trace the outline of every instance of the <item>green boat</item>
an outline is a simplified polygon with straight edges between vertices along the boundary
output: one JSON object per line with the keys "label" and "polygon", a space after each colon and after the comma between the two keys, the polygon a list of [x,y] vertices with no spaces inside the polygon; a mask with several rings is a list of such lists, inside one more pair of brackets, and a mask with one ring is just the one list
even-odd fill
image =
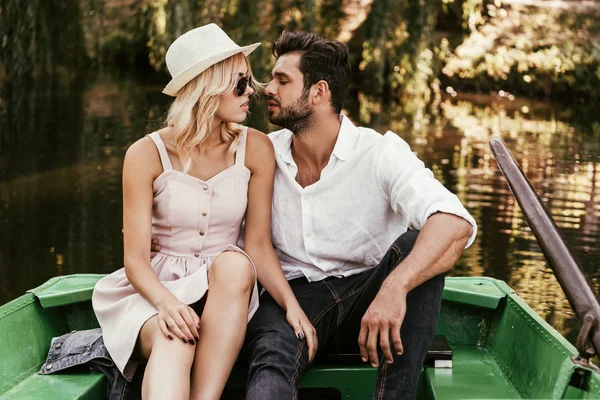
{"label": "green boat", "polygon": [[[598,299],[566,249],[562,249],[556,227],[545,228],[541,202],[525,188],[520,190],[509,169],[503,166],[496,148],[496,157],[553,269],[582,323],[576,348],[541,318],[504,282],[486,277],[446,277],[441,314],[434,342],[420,376],[418,399],[600,399],[600,370],[589,361],[600,348],[599,309]],[[92,288],[103,275],[79,274],[55,278],[0,307],[0,400],[47,399],[104,399],[106,391],[106,379],[101,373],[83,370],[39,376],[38,371],[44,362],[53,338],[72,331],[98,327],[91,305]],[[357,355],[330,355],[311,367],[301,380],[301,399],[370,399],[376,376],[376,369],[360,362]],[[228,383],[228,389],[243,392],[245,377],[244,367],[240,365],[234,368]]]}
{"label": "green boat", "polygon": [[[447,352],[432,350],[422,372],[418,399],[458,399],[511,398],[600,399],[600,373],[592,367],[584,367],[573,360],[578,354],[577,349],[543,320],[503,282],[492,278],[462,277],[446,278],[442,309],[437,334],[445,338],[452,353],[450,361]],[[37,373],[45,360],[52,338],[71,331],[98,327],[91,305],[91,296],[94,285],[103,275],[82,274],[57,277],[0,308],[0,398],[4,400],[43,399],[47,400],[70,399],[102,399],[105,395],[105,378],[101,373],[86,371],[41,375]],[[342,359],[339,363],[329,360],[314,366],[306,373],[300,385],[304,388],[338,389],[342,399],[370,399],[377,370],[362,363],[351,363]],[[229,382],[229,387],[242,387],[244,382],[243,368],[235,368]]]}

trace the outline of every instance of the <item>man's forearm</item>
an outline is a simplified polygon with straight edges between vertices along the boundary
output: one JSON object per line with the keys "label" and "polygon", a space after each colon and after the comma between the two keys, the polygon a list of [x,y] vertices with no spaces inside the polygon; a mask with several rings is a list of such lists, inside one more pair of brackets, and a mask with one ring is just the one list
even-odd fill
{"label": "man's forearm", "polygon": [[437,213],[430,216],[420,233],[411,252],[388,277],[383,285],[390,286],[396,291],[407,293],[428,280],[451,269],[462,253],[472,232],[472,226],[465,220],[451,214]]}

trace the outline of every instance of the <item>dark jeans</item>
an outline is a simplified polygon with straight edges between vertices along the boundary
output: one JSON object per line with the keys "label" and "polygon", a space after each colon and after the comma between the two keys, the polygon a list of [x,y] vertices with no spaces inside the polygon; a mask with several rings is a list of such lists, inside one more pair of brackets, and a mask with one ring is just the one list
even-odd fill
{"label": "dark jeans", "polygon": [[[358,336],[362,317],[370,305],[385,279],[411,250],[419,231],[408,231],[399,237],[392,245],[378,266],[371,270],[345,278],[332,278],[310,283],[304,278],[291,280],[290,284],[301,306],[317,331],[319,342],[317,357],[327,351],[358,352]],[[247,400],[284,400],[297,398],[300,378],[307,367],[308,355],[306,341],[298,339],[286,320],[284,312],[266,292],[261,298],[261,304],[257,312],[248,325],[246,348],[249,361]],[[372,399],[415,399],[419,373],[434,335],[439,315],[444,278],[443,274],[429,280],[410,292],[407,297],[407,310],[401,330],[404,353],[400,356],[394,354],[394,364],[388,364],[380,361],[377,379]]]}

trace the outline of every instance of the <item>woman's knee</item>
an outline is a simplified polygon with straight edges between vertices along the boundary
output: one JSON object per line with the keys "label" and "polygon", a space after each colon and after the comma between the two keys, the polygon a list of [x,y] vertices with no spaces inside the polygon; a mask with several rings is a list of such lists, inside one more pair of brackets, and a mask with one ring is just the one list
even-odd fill
{"label": "woman's knee", "polygon": [[174,336],[173,339],[168,338],[160,331],[155,337],[153,345],[153,350],[158,348],[167,350],[167,351],[175,353],[182,356],[188,356],[193,358],[196,348],[196,344],[186,343],[180,338]]}
{"label": "woman's knee", "polygon": [[146,322],[140,331],[136,350],[137,355],[144,359],[148,360],[153,352],[163,350],[167,353],[169,353],[185,359],[193,360],[194,352],[195,354],[196,345],[185,343],[174,335],[172,339],[167,338],[160,329],[157,322],[157,316],[155,315]]}
{"label": "woman's knee", "polygon": [[231,251],[228,251],[221,254],[215,259],[209,270],[209,284],[214,285],[222,285],[228,289],[237,292],[249,292],[252,288],[255,282],[255,274],[253,266],[247,257],[243,254]]}

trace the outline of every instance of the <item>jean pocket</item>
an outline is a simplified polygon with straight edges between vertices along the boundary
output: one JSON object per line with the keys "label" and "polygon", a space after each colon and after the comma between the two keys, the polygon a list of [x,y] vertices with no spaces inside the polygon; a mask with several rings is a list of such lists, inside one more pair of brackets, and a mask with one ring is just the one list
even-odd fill
{"label": "jean pocket", "polygon": [[70,355],[77,355],[89,352],[93,345],[99,341],[102,337],[102,331],[98,328],[96,329],[72,332],[54,339],[51,345],[51,352],[56,353],[58,357]]}

